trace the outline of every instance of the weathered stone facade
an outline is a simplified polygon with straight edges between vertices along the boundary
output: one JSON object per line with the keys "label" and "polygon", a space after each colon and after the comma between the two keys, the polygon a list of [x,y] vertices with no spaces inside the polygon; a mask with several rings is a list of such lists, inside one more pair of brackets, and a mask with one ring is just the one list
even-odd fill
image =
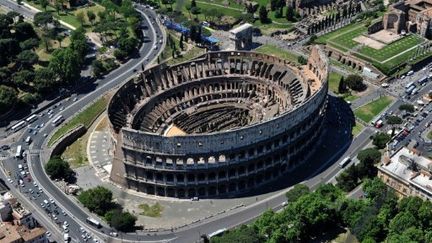
{"label": "weathered stone facade", "polygon": [[[322,50],[317,47],[312,50],[307,65],[297,68],[287,61],[271,56],[249,52],[211,52],[190,61],[174,66],[158,65],[141,73],[139,77],[124,84],[113,97],[108,108],[109,119],[116,148],[111,176],[112,180],[128,188],[152,195],[185,198],[197,196],[202,197],[217,197],[230,195],[254,189],[261,184],[271,181],[289,172],[299,165],[306,162],[313,152],[322,131],[322,120],[325,113],[327,96],[328,59]],[[171,134],[174,125],[178,133]]]}

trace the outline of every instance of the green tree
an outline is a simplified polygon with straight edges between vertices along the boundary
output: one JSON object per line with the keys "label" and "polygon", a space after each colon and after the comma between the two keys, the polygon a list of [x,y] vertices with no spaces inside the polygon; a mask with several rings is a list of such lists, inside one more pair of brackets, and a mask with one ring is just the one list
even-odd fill
{"label": "green tree", "polygon": [[34,88],[40,93],[45,93],[52,90],[51,89],[55,84],[55,74],[51,69],[47,68],[41,68],[35,71],[35,77],[33,81]]}
{"label": "green tree", "polygon": [[242,242],[255,243],[263,242],[263,239],[259,237],[255,230],[251,227],[244,225],[242,225],[242,226],[236,229],[225,232],[222,236],[212,238],[211,241],[213,243],[238,243]]}
{"label": "green tree", "polygon": [[4,85],[0,85],[0,113],[6,112],[8,110],[14,106],[18,99],[17,96],[18,93],[12,88]]}
{"label": "green tree", "polygon": [[39,0],[39,3],[44,10],[45,12],[47,9],[47,7],[49,4],[48,0]]}
{"label": "green tree", "polygon": [[390,135],[380,132],[382,133],[377,133],[373,138],[372,144],[376,146],[378,149],[382,149],[386,147],[386,145],[390,140],[391,139]]}
{"label": "green tree", "polygon": [[363,79],[361,76],[355,74],[353,75],[349,75],[345,80],[346,85],[351,89],[355,91],[363,91],[368,87],[364,84]]}
{"label": "green tree", "polygon": [[184,45],[183,43],[184,39],[183,41],[184,37],[182,33],[181,35],[179,43],[179,46],[181,50],[184,50]]}
{"label": "green tree", "polygon": [[68,181],[73,177],[74,173],[72,169],[70,168],[69,164],[58,156],[55,156],[49,160],[45,166],[46,173],[50,176],[51,179],[63,179],[66,181]]}
{"label": "green tree", "polygon": [[341,76],[338,87],[338,92],[339,94],[343,94],[343,93],[347,92],[347,88],[344,80],[344,76]]}
{"label": "green tree", "polygon": [[95,77],[99,77],[103,75],[106,71],[105,66],[104,68],[103,62],[102,62],[99,60],[93,60],[92,63],[92,70],[93,74]]}
{"label": "green tree", "polygon": [[399,110],[404,110],[408,112],[413,113],[415,110],[414,105],[410,104],[403,104],[399,106]]}
{"label": "green tree", "polygon": [[344,171],[336,177],[337,184],[338,188],[339,186],[343,191],[348,192],[354,189],[359,183],[359,174],[357,168],[357,166],[353,165],[351,165]]}
{"label": "green tree", "polygon": [[120,49],[116,49],[113,54],[114,54],[114,57],[118,60],[125,60],[128,55],[128,53],[127,52]]}
{"label": "green tree", "polygon": [[301,56],[298,56],[297,60],[299,64],[304,65],[308,64],[307,63],[307,59],[304,57],[300,55]]}
{"label": "green tree", "polygon": [[15,32],[14,37],[21,42],[31,38],[36,38],[38,37],[33,27],[30,23],[26,22],[18,22],[14,27]]}
{"label": "green tree", "polygon": [[374,162],[372,163],[378,163],[381,159],[381,152],[378,150],[374,148],[369,148],[361,150],[358,154],[356,158],[360,161],[371,160]]}
{"label": "green tree", "polygon": [[91,24],[93,25],[95,20],[96,20],[96,16],[94,12],[89,10],[86,12],[86,14],[88,19]]}
{"label": "green tree", "polygon": [[262,23],[264,24],[269,22],[268,16],[268,12],[265,6],[261,6],[259,9],[259,18],[261,22]]}
{"label": "green tree", "polygon": [[118,42],[119,48],[124,51],[129,55],[133,53],[135,51],[138,44],[138,40],[137,39],[133,37],[128,37],[130,38],[120,38],[120,40]]}
{"label": "green tree", "polygon": [[58,79],[66,83],[70,83],[74,82],[78,80],[80,76],[80,68],[79,57],[74,50],[70,48],[64,49],[58,49],[53,52],[51,60],[48,67],[55,73],[58,75]]}
{"label": "green tree", "polygon": [[294,10],[292,6],[287,6],[286,13],[286,19],[289,21],[294,22],[295,20],[295,14]]}
{"label": "green tree", "polygon": [[81,27],[73,31],[71,35],[70,40],[71,42],[69,47],[78,55],[79,63],[82,64],[88,51],[87,38],[86,40],[85,30]]}
{"label": "green tree", "polygon": [[375,178],[371,179],[365,179],[363,183],[363,190],[367,198],[369,198],[373,200],[375,200],[378,198],[379,198],[386,193],[387,193],[388,187],[378,178]]}
{"label": "green tree", "polygon": [[391,125],[400,124],[402,124],[403,121],[402,118],[401,118],[397,116],[388,116],[387,119],[387,123]]}
{"label": "green tree", "polygon": [[30,84],[33,80],[35,76],[35,75],[32,71],[24,69],[14,73],[12,79],[15,85],[18,87],[22,88]]}
{"label": "green tree", "polygon": [[81,11],[79,11],[79,12],[75,14],[76,19],[79,21],[81,26],[83,26],[85,22],[85,16],[83,12]]}
{"label": "green tree", "polygon": [[288,202],[293,202],[297,201],[300,197],[309,193],[310,193],[310,191],[309,187],[303,184],[296,184],[292,189],[287,192],[286,191],[286,195]]}
{"label": "green tree", "polygon": [[124,232],[129,232],[134,231],[135,221],[136,223],[137,218],[133,215],[128,212],[122,212],[121,210],[115,209],[106,213],[105,216],[109,224],[109,225],[117,230]]}
{"label": "green tree", "polygon": [[191,6],[192,8],[197,7],[196,0],[192,0],[191,2]]}
{"label": "green tree", "polygon": [[112,192],[108,189],[104,187],[100,186],[97,186],[97,187],[86,190],[82,192],[78,195],[78,200],[87,208],[92,212],[93,212],[99,215],[105,215],[108,211],[112,209],[114,205],[112,201],[113,197]]}
{"label": "green tree", "polygon": [[17,55],[17,60],[21,65],[23,67],[30,67],[37,63],[38,61],[38,55],[32,51],[28,50],[24,50]]}

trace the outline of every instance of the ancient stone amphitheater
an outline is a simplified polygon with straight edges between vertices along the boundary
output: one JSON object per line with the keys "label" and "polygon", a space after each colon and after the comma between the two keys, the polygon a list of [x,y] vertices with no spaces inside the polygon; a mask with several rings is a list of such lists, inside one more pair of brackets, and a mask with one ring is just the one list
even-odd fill
{"label": "ancient stone amphitheater", "polygon": [[293,65],[289,62],[272,56],[250,52],[210,52],[194,59],[174,66],[158,65],[143,71],[135,78],[125,83],[115,94],[109,104],[108,112],[115,149],[111,180],[131,189],[153,195],[182,198],[199,197],[218,197],[229,196],[248,191],[288,173],[301,164],[307,162],[318,142],[322,131],[322,120],[326,109],[327,93],[328,59],[318,47],[314,47],[306,65],[299,67]]}

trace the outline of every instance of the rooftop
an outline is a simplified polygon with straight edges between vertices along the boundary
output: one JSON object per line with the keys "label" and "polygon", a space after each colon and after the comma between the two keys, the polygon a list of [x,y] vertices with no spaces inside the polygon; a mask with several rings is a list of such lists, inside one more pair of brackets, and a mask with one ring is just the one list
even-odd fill
{"label": "rooftop", "polygon": [[416,150],[411,150],[405,147],[404,147],[391,157],[389,161],[380,166],[380,170],[381,170],[400,179],[406,183],[428,193],[432,198],[432,183],[430,169],[428,168],[432,168],[432,161],[414,152]]}

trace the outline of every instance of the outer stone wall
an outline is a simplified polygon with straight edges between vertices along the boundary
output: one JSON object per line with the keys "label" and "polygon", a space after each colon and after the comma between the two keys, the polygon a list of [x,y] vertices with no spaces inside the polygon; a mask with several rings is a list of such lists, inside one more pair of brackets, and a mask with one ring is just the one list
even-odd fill
{"label": "outer stone wall", "polygon": [[[328,61],[326,55],[317,47],[312,50],[307,66],[294,67],[290,63],[271,56],[247,52],[223,52],[209,53],[191,61],[173,67],[159,66],[143,72],[139,80],[132,80],[121,87],[110,103],[108,110],[116,150],[111,179],[128,188],[153,195],[184,198],[197,196],[202,197],[219,197],[252,190],[260,185],[271,181],[291,171],[299,165],[306,162],[313,152],[322,131],[322,121],[326,108],[328,84]],[[177,109],[176,103],[186,104],[185,95],[175,96],[170,100],[160,99],[154,103],[155,98],[179,86],[200,82],[206,85],[206,80],[225,77],[245,77],[245,80],[254,79],[265,84],[256,88],[272,97],[277,102],[291,104],[290,108],[262,121],[242,127],[217,132],[168,137],[158,132],[163,126],[158,121],[167,122],[173,114],[173,109]],[[277,96],[267,88],[272,85],[289,92],[289,97]],[[237,86],[226,85],[218,91],[239,92]],[[195,95],[215,89],[204,85]],[[142,110],[152,100],[152,109]],[[216,96],[216,100],[223,100],[228,97]],[[141,127],[142,121],[147,126]]]}

